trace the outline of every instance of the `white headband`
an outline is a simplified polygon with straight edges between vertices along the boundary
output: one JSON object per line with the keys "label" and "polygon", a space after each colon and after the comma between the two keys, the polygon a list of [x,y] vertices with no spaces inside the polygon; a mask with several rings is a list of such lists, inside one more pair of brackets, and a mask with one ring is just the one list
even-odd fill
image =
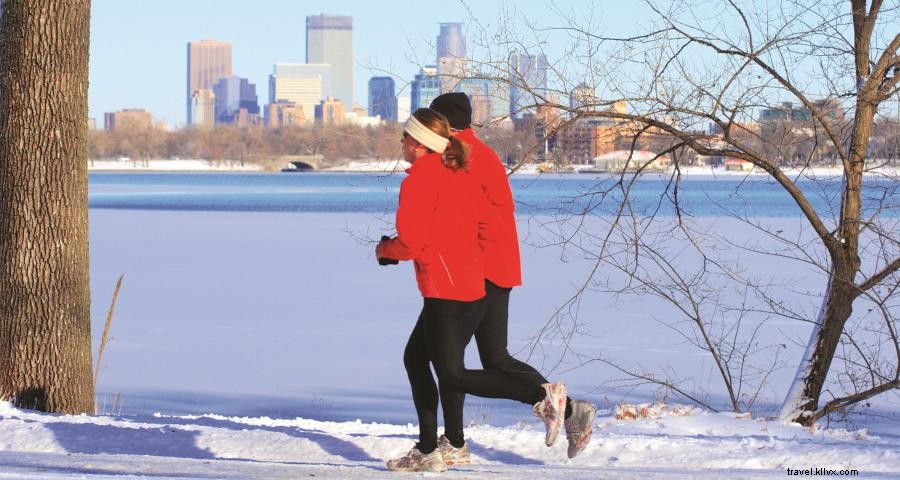
{"label": "white headband", "polygon": [[413,116],[410,116],[405,124],[404,131],[421,144],[433,151],[439,153],[443,153],[449,143],[449,139],[442,136],[434,132],[428,128]]}

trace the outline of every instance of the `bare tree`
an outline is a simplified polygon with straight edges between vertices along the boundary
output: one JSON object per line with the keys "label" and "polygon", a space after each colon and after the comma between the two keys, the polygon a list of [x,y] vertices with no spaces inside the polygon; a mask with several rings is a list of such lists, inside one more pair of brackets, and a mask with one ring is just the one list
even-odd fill
{"label": "bare tree", "polygon": [[[489,31],[475,20],[468,31],[481,48],[469,68],[519,91],[516,112],[558,111],[556,123],[546,123],[545,140],[583,122],[606,120],[630,153],[616,174],[572,202],[568,229],[553,221],[556,242],[596,261],[589,278],[540,334],[556,336],[566,346],[579,330],[577,316],[580,294],[591,288],[621,295],[654,295],[671,303],[691,327],[677,332],[710,354],[735,411],[748,407],[782,361],[778,345],[760,345],[759,334],[772,317],[807,322],[813,327],[793,382],[787,389],[779,417],[809,424],[827,414],[900,387],[900,354],[896,305],[900,264],[896,195],[897,175],[879,168],[897,160],[872,157],[870,141],[878,118],[884,126],[900,100],[900,34],[897,30],[900,5],[860,0],[826,2],[791,1],[760,5],[750,2],[692,2],[686,1],[647,3],[654,20],[645,32],[623,38],[600,35],[595,11],[572,13],[557,11],[561,26],[548,28],[513,17],[501,31]],[[807,228],[795,237],[768,226],[754,213],[722,207],[724,212],[778,244],[775,248],[717,239],[717,232],[699,231],[680,199],[686,188],[679,169],[704,157],[747,162],[777,185],[799,212]],[[722,259],[721,247],[773,256],[819,273],[823,279],[820,308],[812,312],[779,298],[795,286],[747,276],[737,263]],[[570,42],[562,57],[548,60],[549,81],[541,83],[509,61],[509,51],[543,55],[552,35]],[[665,157],[672,163],[657,205],[637,205],[632,194],[638,178]],[[838,164],[842,172],[839,185],[814,175],[811,166]],[[626,375],[670,388],[676,386],[669,379],[615,366]],[[585,85],[598,94],[566,102]],[[615,285],[603,273],[611,268],[626,278]],[[690,253],[665,251],[675,237]],[[655,150],[652,158],[637,159],[643,145]],[[723,284],[733,287],[728,299],[721,295]],[[508,26],[519,21],[529,36]],[[702,398],[682,389],[682,395],[704,403]],[[841,369],[831,372],[834,359],[840,360]]]}
{"label": "bare tree", "polygon": [[13,400],[16,405],[47,411],[74,413],[94,410],[91,356],[87,194],[87,100],[90,1],[86,0],[3,0],[0,28],[0,148],[0,366],[0,398]]}

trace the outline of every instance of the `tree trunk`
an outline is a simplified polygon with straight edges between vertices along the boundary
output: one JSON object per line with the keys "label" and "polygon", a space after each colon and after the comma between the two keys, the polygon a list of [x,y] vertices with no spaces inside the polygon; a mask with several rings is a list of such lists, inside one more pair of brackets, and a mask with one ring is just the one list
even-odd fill
{"label": "tree trunk", "polygon": [[779,413],[779,418],[796,422],[808,426],[815,421],[822,390],[845,325],[852,312],[852,303],[858,295],[856,287],[846,281],[847,266],[835,270],[829,278],[825,298],[818,318],[811,334],[808,345],[791,386]]}
{"label": "tree trunk", "polygon": [[0,398],[13,400],[17,406],[55,412],[72,413],[94,411],[91,354],[87,195],[87,101],[90,0],[3,0],[0,22],[0,159]]}

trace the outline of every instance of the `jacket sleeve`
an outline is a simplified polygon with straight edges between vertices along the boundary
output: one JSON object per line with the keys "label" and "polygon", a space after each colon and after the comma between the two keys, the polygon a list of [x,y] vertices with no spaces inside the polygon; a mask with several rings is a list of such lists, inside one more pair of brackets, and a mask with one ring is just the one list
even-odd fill
{"label": "jacket sleeve", "polygon": [[436,206],[435,188],[430,188],[425,176],[410,175],[401,184],[399,203],[396,220],[397,234],[395,238],[379,243],[378,257],[400,260],[410,260],[419,257],[426,246],[429,223],[434,217]]}

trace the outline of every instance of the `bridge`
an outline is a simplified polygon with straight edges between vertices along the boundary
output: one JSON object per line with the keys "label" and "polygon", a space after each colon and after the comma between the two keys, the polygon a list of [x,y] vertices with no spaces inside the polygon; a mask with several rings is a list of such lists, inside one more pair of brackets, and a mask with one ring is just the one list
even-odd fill
{"label": "bridge", "polygon": [[320,153],[316,155],[283,155],[277,157],[278,162],[287,166],[282,170],[296,170],[300,171],[313,170],[318,170],[323,157]]}

